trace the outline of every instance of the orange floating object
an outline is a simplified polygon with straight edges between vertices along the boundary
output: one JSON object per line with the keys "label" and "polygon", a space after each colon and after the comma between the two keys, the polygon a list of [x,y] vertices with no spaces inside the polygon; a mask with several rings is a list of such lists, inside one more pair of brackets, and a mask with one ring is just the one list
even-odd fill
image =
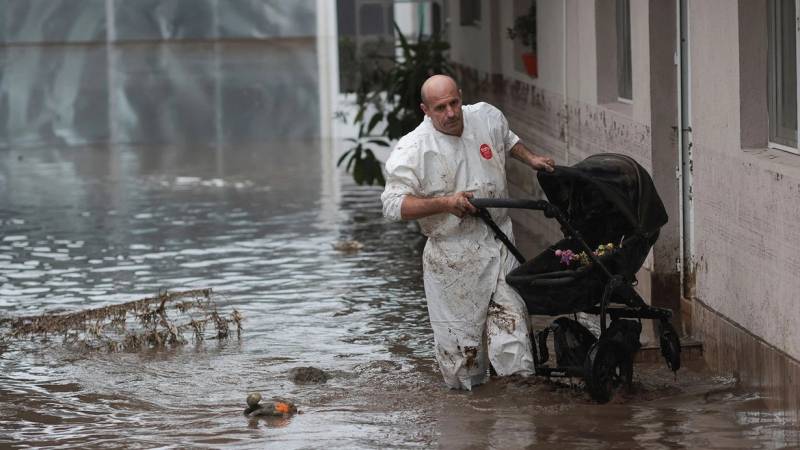
{"label": "orange floating object", "polygon": [[261,393],[251,393],[247,399],[248,407],[244,410],[244,414],[250,417],[271,416],[282,416],[284,417],[292,415],[298,412],[296,405],[292,402],[281,398],[274,398],[270,401],[261,403]]}

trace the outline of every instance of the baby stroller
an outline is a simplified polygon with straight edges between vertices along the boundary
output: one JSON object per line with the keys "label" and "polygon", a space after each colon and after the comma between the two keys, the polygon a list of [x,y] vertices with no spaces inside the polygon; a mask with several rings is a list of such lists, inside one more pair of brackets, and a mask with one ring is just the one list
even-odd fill
{"label": "baby stroller", "polygon": [[[630,157],[617,154],[596,154],[570,167],[557,166],[553,172],[538,172],[539,182],[548,200],[470,199],[481,218],[519,261],[521,265],[507,275],[506,281],[519,292],[527,306],[529,314],[553,316],[582,313],[599,315],[600,333],[598,338],[576,320],[565,317],[558,318],[548,327],[534,334],[534,354],[537,375],[551,377],[580,377],[585,379],[587,389],[594,401],[606,403],[619,385],[632,383],[634,355],[640,348],[641,319],[659,320],[660,349],[669,368],[676,372],[680,367],[680,343],[675,330],[669,322],[671,310],[648,306],[635,290],[636,274],[659,235],[659,230],[669,219],[648,173]],[[532,259],[527,261],[494,222],[486,208],[511,208],[541,210],[545,217],[557,219],[565,237]],[[545,365],[549,359],[547,337],[552,332],[556,357],[556,366]]]}

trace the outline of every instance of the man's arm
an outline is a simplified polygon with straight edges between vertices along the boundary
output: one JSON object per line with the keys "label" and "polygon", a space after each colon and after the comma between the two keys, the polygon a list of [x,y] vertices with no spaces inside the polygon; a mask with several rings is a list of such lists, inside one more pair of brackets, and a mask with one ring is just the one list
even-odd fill
{"label": "man's arm", "polygon": [[537,155],[529,149],[519,140],[511,149],[510,153],[512,157],[528,165],[535,170],[545,170],[549,172],[553,172],[555,163],[552,158],[539,155]]}
{"label": "man's arm", "polygon": [[472,214],[476,212],[476,208],[467,199],[472,197],[472,193],[468,192],[458,192],[448,196],[428,198],[417,197],[412,195],[404,195],[401,205],[401,218],[404,220],[413,220],[441,213],[450,213],[460,218],[467,214]]}

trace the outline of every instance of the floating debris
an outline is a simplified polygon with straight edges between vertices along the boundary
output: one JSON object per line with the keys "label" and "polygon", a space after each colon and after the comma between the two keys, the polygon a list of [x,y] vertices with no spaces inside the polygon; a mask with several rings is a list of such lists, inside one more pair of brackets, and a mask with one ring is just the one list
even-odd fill
{"label": "floating debris", "polygon": [[334,249],[338,251],[345,252],[355,252],[360,250],[365,246],[361,242],[354,240],[346,240],[344,241],[338,241],[332,244]]}
{"label": "floating debris", "polygon": [[313,367],[298,367],[290,369],[289,373],[289,379],[296,384],[306,384],[325,383],[329,378],[328,374],[319,368]]}
{"label": "floating debris", "polygon": [[246,401],[248,406],[248,408],[254,408],[258,405],[262,398],[262,395],[259,393],[252,393],[247,396],[247,397]]}
{"label": "floating debris", "polygon": [[244,414],[249,417],[285,417],[290,416],[298,412],[296,405],[292,402],[281,398],[274,398],[270,401],[261,404],[262,397],[260,393],[250,393],[247,398],[247,403],[248,407],[244,410]]}
{"label": "floating debris", "polygon": [[235,327],[237,339],[241,337],[243,316],[235,309],[229,314],[219,313],[210,288],[170,293],[164,292],[154,297],[98,308],[68,313],[57,313],[11,319],[4,321],[11,326],[6,335],[13,338],[38,337],[46,341],[55,336],[61,336],[64,344],[88,350],[125,351],[136,351],[144,349],[156,349],[180,346],[188,342],[187,334],[196,342],[208,339],[228,339],[231,334],[231,326]]}

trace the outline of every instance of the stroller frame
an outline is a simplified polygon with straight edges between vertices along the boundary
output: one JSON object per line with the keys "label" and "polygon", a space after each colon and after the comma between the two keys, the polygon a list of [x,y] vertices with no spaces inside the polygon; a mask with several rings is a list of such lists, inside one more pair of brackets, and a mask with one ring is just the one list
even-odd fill
{"label": "stroller frame", "polygon": [[[520,263],[522,266],[526,261],[522,254],[492,218],[487,208],[527,209],[542,211],[545,217],[557,219],[566,237],[574,239],[607,278],[600,302],[579,312],[600,315],[600,335],[590,347],[582,364],[548,366],[544,364],[550,359],[545,341],[552,326],[531,335],[535,364],[535,374],[544,377],[576,377],[585,379],[588,392],[596,402],[603,403],[608,402],[619,385],[623,383],[630,385],[632,381],[633,359],[640,346],[638,341],[641,324],[635,333],[635,341],[630,335],[622,339],[619,333],[611,335],[613,324],[621,319],[641,319],[659,320],[660,350],[670,370],[677,371],[680,368],[680,344],[675,330],[669,322],[672,316],[672,310],[649,306],[633,288],[636,284],[635,280],[626,280],[622,275],[613,274],[592,250],[580,233],[567,219],[558,207],[545,200],[471,198],[470,203],[478,209],[477,216],[489,227]],[[612,297],[628,299],[622,305],[611,305]],[[611,317],[612,327],[607,327],[606,316]],[[522,281],[518,275],[515,281]]]}

